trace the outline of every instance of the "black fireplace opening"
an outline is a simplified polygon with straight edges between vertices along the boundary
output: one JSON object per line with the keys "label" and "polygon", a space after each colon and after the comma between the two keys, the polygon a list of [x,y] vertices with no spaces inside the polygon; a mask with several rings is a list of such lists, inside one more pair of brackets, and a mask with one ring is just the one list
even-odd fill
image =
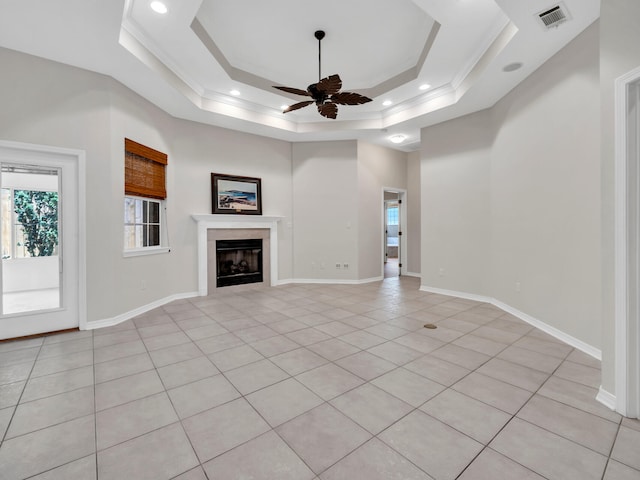
{"label": "black fireplace opening", "polygon": [[263,282],[263,272],[262,239],[241,239],[239,240],[216,240],[216,247],[217,271],[217,287],[255,283]]}

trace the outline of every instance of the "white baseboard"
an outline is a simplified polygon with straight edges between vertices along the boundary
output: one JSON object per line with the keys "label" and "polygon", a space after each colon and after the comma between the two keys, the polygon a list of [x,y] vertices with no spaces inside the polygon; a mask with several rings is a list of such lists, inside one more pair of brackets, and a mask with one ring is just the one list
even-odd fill
{"label": "white baseboard", "polygon": [[199,296],[198,292],[184,292],[186,293],[176,294],[160,299],[148,304],[118,315],[114,317],[95,321],[87,322],[85,330],[90,330],[112,326],[116,325],[171,302],[174,301],[183,299],[192,298]]}
{"label": "white baseboard", "polygon": [[421,274],[420,273],[410,272],[406,272],[402,275],[412,277],[421,278]]}
{"label": "white baseboard", "polygon": [[493,298],[488,297],[480,295],[463,292],[455,291],[432,287],[426,286],[421,286],[419,290],[421,291],[443,295],[471,300],[486,303],[493,303]]}
{"label": "white baseboard", "polygon": [[327,284],[350,285],[356,285],[369,283],[379,281],[381,281],[385,278],[381,276],[379,277],[375,277],[364,279],[293,279],[279,280],[276,285],[299,284]]}
{"label": "white baseboard", "polygon": [[602,404],[610,409],[615,411],[617,403],[616,400],[616,396],[603,389],[600,385],[599,391],[595,399]]}
{"label": "white baseboard", "polygon": [[493,305],[507,312],[528,323],[550,335],[587,354],[598,360],[602,360],[602,351],[566,333],[531,316],[497,300],[494,300]]}
{"label": "white baseboard", "polygon": [[548,324],[514,308],[496,299],[491,297],[425,286],[421,286],[420,289],[422,291],[466,299],[487,303],[491,304],[556,338],[573,347],[589,355],[598,360],[602,359],[602,351]]}
{"label": "white baseboard", "polygon": [[281,280],[277,280],[276,282],[273,282],[271,286],[279,286],[293,284],[295,283],[294,280],[290,279],[285,279]]}

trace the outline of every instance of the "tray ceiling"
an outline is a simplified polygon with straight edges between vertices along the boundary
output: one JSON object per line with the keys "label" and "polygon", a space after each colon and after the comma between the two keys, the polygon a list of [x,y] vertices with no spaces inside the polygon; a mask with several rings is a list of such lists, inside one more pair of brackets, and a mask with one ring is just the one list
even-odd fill
{"label": "tray ceiling", "polygon": [[[164,0],[168,10],[163,16],[150,9],[150,0],[126,0],[103,2],[64,0],[55,2],[1,0],[0,46],[110,75],[176,117],[293,141],[345,139],[362,139],[408,151],[419,147],[419,128],[491,106],[599,17],[599,0],[527,1],[511,0],[326,0],[321,4],[304,0]],[[282,105],[291,104],[291,97],[270,87],[275,84],[303,88],[318,80],[318,43],[312,33],[320,28],[328,33],[322,43],[322,75],[341,74],[344,90],[358,91],[375,99],[366,105],[342,107],[337,120],[321,118],[313,108],[282,114]],[[553,29],[545,29],[536,15],[559,3],[570,13],[569,20]],[[390,135],[402,133],[408,138],[401,146],[388,143]],[[521,69],[505,73],[504,66],[521,62]]]}

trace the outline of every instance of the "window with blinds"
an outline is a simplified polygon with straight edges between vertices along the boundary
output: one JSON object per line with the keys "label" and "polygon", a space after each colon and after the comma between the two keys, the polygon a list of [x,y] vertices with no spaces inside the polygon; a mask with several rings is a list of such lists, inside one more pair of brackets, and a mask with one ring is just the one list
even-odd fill
{"label": "window with blinds", "polygon": [[166,154],[150,148],[129,139],[125,139],[125,193],[124,216],[124,250],[125,256],[164,252],[168,250],[165,226],[165,215],[164,202],[166,198],[165,177],[165,170],[168,159]]}
{"label": "window with blinds", "polygon": [[131,195],[157,199],[166,199],[165,176],[165,168],[168,162],[168,158],[166,154],[150,148],[133,141],[125,138],[125,195]]}

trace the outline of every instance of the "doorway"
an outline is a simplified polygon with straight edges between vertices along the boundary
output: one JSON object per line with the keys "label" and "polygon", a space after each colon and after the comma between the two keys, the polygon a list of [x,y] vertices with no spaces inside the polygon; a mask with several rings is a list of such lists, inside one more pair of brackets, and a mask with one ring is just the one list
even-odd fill
{"label": "doorway", "polygon": [[84,209],[83,180],[84,157],[83,152],[7,142],[0,142],[0,163],[2,268],[0,272],[0,339],[12,338],[79,327],[81,316],[84,322],[84,237],[82,229]]}
{"label": "doorway", "polygon": [[404,273],[404,254],[406,247],[406,242],[403,230],[404,221],[407,219],[404,210],[404,201],[405,193],[403,190],[391,189],[384,189],[383,192],[383,266],[384,278],[399,277]]}
{"label": "doorway", "polygon": [[640,165],[640,67],[617,79],[615,83],[615,135],[616,139],[615,148],[615,409],[622,415],[634,418],[640,417]]}

